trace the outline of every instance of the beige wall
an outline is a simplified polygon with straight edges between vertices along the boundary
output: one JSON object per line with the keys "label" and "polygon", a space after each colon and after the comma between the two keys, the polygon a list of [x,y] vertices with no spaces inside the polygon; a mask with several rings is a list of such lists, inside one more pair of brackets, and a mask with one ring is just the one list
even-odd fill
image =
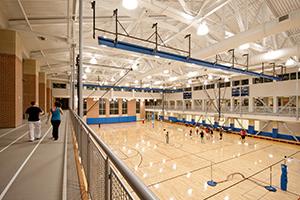
{"label": "beige wall", "polygon": [[39,106],[44,110],[46,110],[47,104],[47,97],[46,99],[47,94],[47,90],[46,75],[44,72],[39,72]]}
{"label": "beige wall", "polygon": [[127,102],[128,104],[127,103],[128,111],[128,116],[135,116],[136,114],[136,100],[134,99],[132,100],[131,100]]}

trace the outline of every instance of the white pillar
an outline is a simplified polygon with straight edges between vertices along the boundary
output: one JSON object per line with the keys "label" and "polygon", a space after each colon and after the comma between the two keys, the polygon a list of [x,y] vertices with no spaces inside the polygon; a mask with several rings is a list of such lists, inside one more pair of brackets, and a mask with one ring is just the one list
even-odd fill
{"label": "white pillar", "polygon": [[273,96],[273,113],[277,113],[278,111],[278,97],[277,96]]}
{"label": "white pillar", "polygon": [[230,111],[232,112],[234,109],[234,99],[232,97],[230,100]]}
{"label": "white pillar", "polygon": [[253,107],[254,105],[253,97],[249,97],[249,103],[248,110],[250,113],[254,111]]}

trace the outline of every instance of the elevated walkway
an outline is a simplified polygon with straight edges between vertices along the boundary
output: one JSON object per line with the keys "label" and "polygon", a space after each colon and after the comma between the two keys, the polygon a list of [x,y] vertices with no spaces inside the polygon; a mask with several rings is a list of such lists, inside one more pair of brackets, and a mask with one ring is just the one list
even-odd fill
{"label": "elevated walkway", "polygon": [[76,174],[76,170],[71,133],[69,128],[69,114],[67,111],[64,116],[60,127],[59,140],[54,142],[51,138],[52,136],[52,129],[50,123],[46,125],[44,119],[42,123],[42,139],[33,142],[29,142],[28,135],[28,126],[24,125],[15,129],[10,129],[0,130],[0,189],[0,200],[22,200],[26,199],[35,200],[39,200],[80,199],[80,192]]}

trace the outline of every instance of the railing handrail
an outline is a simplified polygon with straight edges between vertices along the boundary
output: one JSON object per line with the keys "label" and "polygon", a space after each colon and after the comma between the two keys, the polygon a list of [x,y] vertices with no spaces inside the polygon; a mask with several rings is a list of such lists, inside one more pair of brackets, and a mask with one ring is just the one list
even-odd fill
{"label": "railing handrail", "polygon": [[112,151],[97,135],[92,128],[91,128],[86,124],[84,120],[79,117],[72,109],[71,112],[75,117],[86,129],[101,148],[107,156],[109,160],[113,163],[116,169],[117,169],[127,182],[139,198],[145,200],[156,200],[158,199],[136,175],[126,166],[124,162],[117,157]]}

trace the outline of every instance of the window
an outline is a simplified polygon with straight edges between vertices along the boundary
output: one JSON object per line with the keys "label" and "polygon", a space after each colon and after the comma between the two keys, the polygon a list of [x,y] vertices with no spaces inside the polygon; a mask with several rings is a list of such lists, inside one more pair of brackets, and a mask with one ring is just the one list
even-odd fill
{"label": "window", "polygon": [[99,99],[99,115],[105,115],[106,113],[106,103],[105,99]]}
{"label": "window", "polygon": [[230,82],[225,82],[225,87],[230,87]]}
{"label": "window", "polygon": [[272,79],[264,78],[263,81],[263,83],[273,82],[273,80]]}
{"label": "window", "polygon": [[243,79],[245,80],[241,80],[241,85],[248,85],[249,83],[249,79]]}
{"label": "window", "polygon": [[87,99],[84,99],[83,104],[83,114],[86,115],[87,113]]}
{"label": "window", "polygon": [[136,113],[139,114],[140,112],[140,101],[137,100],[136,103]]}
{"label": "window", "polygon": [[119,107],[118,100],[113,100],[111,101],[110,102],[110,114],[113,114],[111,115],[115,114],[119,114]]}
{"label": "window", "polygon": [[124,99],[123,98],[122,105],[122,114],[127,114],[127,101]]}
{"label": "window", "polygon": [[184,88],[184,91],[191,91],[191,88]]}
{"label": "window", "polygon": [[195,86],[193,89],[194,91],[199,90],[201,90],[201,86]]}
{"label": "window", "polygon": [[292,73],[290,75],[290,80],[295,80],[296,78],[296,72]]}
{"label": "window", "polygon": [[206,84],[206,89],[214,89],[215,88],[215,84],[208,84],[207,86]]}
{"label": "window", "polygon": [[238,79],[237,81],[233,81],[233,86],[237,86],[240,85],[240,81]]}
{"label": "window", "polygon": [[53,88],[67,89],[66,88],[66,84],[62,83],[53,83]]}
{"label": "window", "polygon": [[96,91],[96,87],[92,86],[87,86],[86,89],[89,90],[94,90],[95,89]]}

